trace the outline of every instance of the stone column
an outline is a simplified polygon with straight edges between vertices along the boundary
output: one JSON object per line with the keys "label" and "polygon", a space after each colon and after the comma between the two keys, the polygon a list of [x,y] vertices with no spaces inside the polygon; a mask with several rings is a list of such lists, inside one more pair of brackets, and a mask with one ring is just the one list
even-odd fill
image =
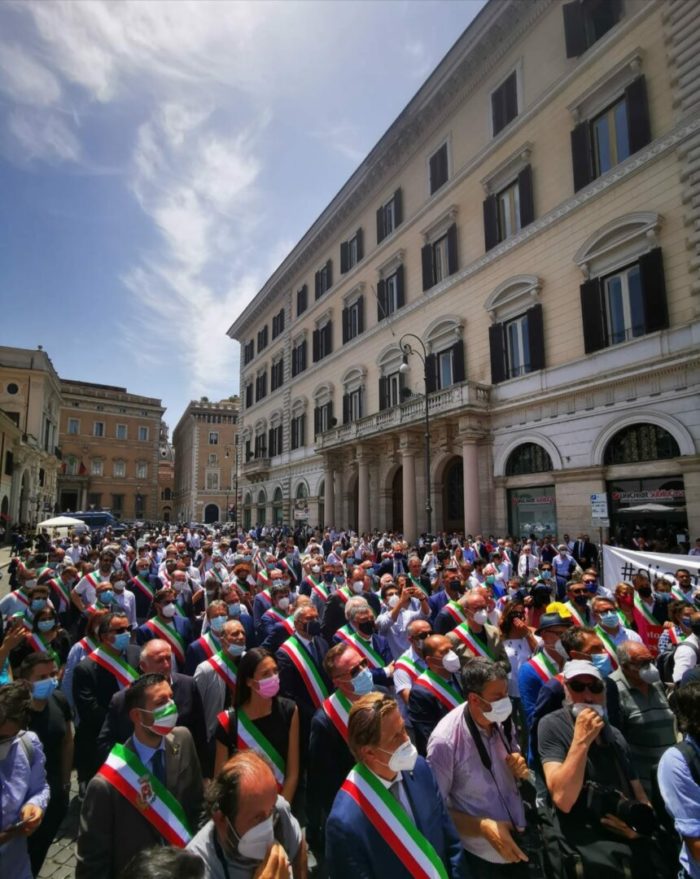
{"label": "stone column", "polygon": [[410,542],[414,541],[417,536],[416,480],[415,467],[415,456],[416,450],[414,445],[403,441],[401,446],[402,466],[403,514],[403,530],[406,540]]}
{"label": "stone column", "polygon": [[327,458],[325,462],[324,479],[324,514],[325,522],[321,524],[325,527],[336,524],[335,517],[335,488],[334,483],[335,475],[335,471],[331,462]]}
{"label": "stone column", "polygon": [[370,506],[369,483],[369,460],[367,454],[359,448],[357,452],[358,472],[358,533],[361,534],[370,531]]}
{"label": "stone column", "polygon": [[464,494],[464,521],[465,534],[475,535],[481,531],[480,494],[478,463],[478,451],[477,436],[466,435],[462,437],[463,474]]}

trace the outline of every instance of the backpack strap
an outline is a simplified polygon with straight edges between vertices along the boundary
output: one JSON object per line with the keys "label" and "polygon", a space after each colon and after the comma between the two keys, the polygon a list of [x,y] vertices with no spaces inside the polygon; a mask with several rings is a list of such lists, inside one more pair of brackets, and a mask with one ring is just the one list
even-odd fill
{"label": "backpack strap", "polygon": [[675,747],[682,753],[689,768],[692,777],[695,783],[700,787],[700,756],[692,745],[685,741],[676,743]]}

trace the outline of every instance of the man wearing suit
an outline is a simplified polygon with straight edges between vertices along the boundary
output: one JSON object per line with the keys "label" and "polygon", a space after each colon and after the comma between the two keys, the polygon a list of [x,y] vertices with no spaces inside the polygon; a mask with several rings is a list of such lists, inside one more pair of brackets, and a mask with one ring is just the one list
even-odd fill
{"label": "man wearing suit", "polygon": [[464,701],[459,678],[460,661],[453,649],[450,640],[446,636],[434,634],[423,641],[423,659],[428,669],[418,677],[411,689],[407,706],[408,717],[415,736],[415,742],[419,752],[425,756],[429,736],[437,724],[450,710]]}
{"label": "man wearing suit", "polygon": [[128,618],[121,613],[108,613],[101,619],[97,632],[100,649],[90,654],[75,667],[73,675],[73,699],[79,722],[76,732],[75,743],[76,766],[81,783],[88,783],[102,762],[98,754],[97,740],[112,697],[116,692],[137,676],[134,670],[127,666],[127,678],[122,677],[121,671],[130,636]]}
{"label": "man wearing suit", "polygon": [[[358,761],[336,796],[326,826],[326,856],[330,875],[335,879],[411,879],[416,873],[406,866],[406,855],[413,856],[419,851],[434,864],[442,863],[450,879],[463,879],[466,875],[463,863],[464,856],[460,842],[429,767],[410,742],[395,700],[379,693],[370,693],[356,702],[351,709],[348,731],[350,748]],[[382,816],[389,810],[399,812],[412,828],[412,834],[405,833],[399,840],[389,832]],[[365,792],[385,806],[375,819],[367,814]],[[415,841],[416,834],[423,838]]]}
{"label": "man wearing suit", "polygon": [[209,604],[206,613],[207,628],[204,635],[189,644],[186,651],[185,674],[192,676],[200,664],[220,650],[221,646],[219,636],[228,617],[228,609],[224,600],[216,599]]}
{"label": "man wearing suit", "polygon": [[[173,699],[178,710],[178,725],[187,728],[192,735],[202,767],[207,765],[207,748],[203,709],[201,699],[192,677],[171,671],[171,649],[168,643],[159,639],[154,639],[147,642],[141,653],[139,667],[143,674],[162,674],[170,683],[173,693]],[[123,744],[133,733],[133,726],[125,706],[126,690],[121,690],[114,694],[110,702],[106,717],[98,738],[98,753],[101,760],[106,758],[115,743]]]}
{"label": "man wearing suit", "polygon": [[393,659],[387,640],[376,632],[375,614],[363,595],[354,597],[348,600],[345,606],[345,616],[348,624],[337,631],[333,639],[334,644],[343,641],[349,642],[364,655],[369,658],[369,665],[375,685],[386,687],[392,686],[393,664]]}
{"label": "man wearing suit", "polygon": [[290,590],[288,584],[274,580],[268,590],[272,605],[262,614],[256,633],[261,646],[269,650],[274,650],[274,641],[279,639],[273,636],[275,628],[288,617],[290,605]]}
{"label": "man wearing suit", "polygon": [[443,592],[446,598],[433,618],[433,626],[436,633],[445,634],[454,629],[461,621],[461,612],[449,602],[458,602],[465,592],[466,588],[457,572],[444,572],[444,588]]}
{"label": "man wearing suit", "polygon": [[502,661],[509,672],[510,665],[503,641],[497,628],[487,624],[488,616],[488,592],[481,587],[468,592],[460,602],[467,620],[447,634],[456,653],[463,659],[471,659],[477,656],[482,656],[493,661]]}
{"label": "man wearing suit", "polygon": [[176,592],[171,588],[159,589],[154,596],[153,607],[155,615],[136,630],[136,640],[139,645],[143,645],[149,640],[156,638],[167,640],[171,646],[177,671],[184,673],[186,652],[187,648],[193,639],[191,623],[188,619],[179,615],[176,606]]}
{"label": "man wearing suit", "polygon": [[235,683],[232,675],[227,673],[231,668],[235,669],[241,656],[245,649],[245,634],[242,624],[236,620],[230,620],[225,623],[220,637],[221,649],[217,654],[201,663],[195,671],[194,682],[202,702],[209,749],[213,756],[215,735],[218,714],[233,704],[235,693]]}
{"label": "man wearing suit", "polygon": [[[203,799],[203,781],[194,743],[188,730],[175,726],[178,711],[173,712],[172,689],[164,675],[150,674],[142,677],[130,687],[125,696],[125,708],[134,727],[134,733],[124,746],[154,778],[161,782],[184,811],[190,835],[196,831]],[[141,805],[133,803],[108,775],[106,763],[88,786],[81,810],[77,849],[76,879],[116,879],[133,856],[144,849],[164,845],[167,841],[151,822]],[[155,795],[147,773],[137,779],[141,783],[140,802]],[[123,770],[115,769],[116,776],[122,781],[126,776]]]}
{"label": "man wearing suit", "polygon": [[574,544],[572,554],[575,560],[582,569],[597,566],[598,556],[598,552],[596,546],[591,542],[588,534],[581,534]]}
{"label": "man wearing suit", "polygon": [[345,606],[351,595],[363,598],[370,606],[376,618],[381,611],[380,599],[372,590],[372,579],[361,566],[356,566],[352,572],[351,579],[347,586],[347,590],[339,589],[332,593],[326,603],[323,611],[322,632],[329,644],[339,628],[346,622],[345,611]]}

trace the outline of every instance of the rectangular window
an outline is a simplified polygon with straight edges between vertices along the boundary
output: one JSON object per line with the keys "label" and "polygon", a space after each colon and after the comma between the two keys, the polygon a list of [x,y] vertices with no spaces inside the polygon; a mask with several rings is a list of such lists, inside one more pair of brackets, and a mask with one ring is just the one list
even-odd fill
{"label": "rectangular window", "polygon": [[263,458],[267,456],[266,439],[265,434],[261,434],[255,437],[255,458]]}
{"label": "rectangular window", "polygon": [[386,314],[389,315],[393,313],[399,309],[398,288],[398,277],[396,273],[394,273],[386,279]]}
{"label": "rectangular window", "polygon": [[377,210],[377,245],[392,233],[402,223],[402,193],[401,189],[397,189],[393,196]]}
{"label": "rectangular window", "polygon": [[206,489],[209,491],[219,491],[219,472],[214,472],[208,471],[206,474]]}
{"label": "rectangular window", "polygon": [[113,467],[113,474],[115,477],[122,478],[126,476],[126,465],[124,461],[115,461]]}
{"label": "rectangular window", "polygon": [[141,462],[139,462],[136,467],[136,477],[140,479],[148,479],[148,464]]}
{"label": "rectangular window", "polygon": [[491,95],[492,119],[492,130],[494,137],[518,115],[517,84],[517,75],[514,70],[506,79]]}
{"label": "rectangular window", "polygon": [[328,430],[332,427],[333,413],[333,405],[331,401],[327,403],[316,407],[314,411],[314,432],[315,436]]}
{"label": "rectangular window", "polygon": [[115,434],[117,440],[123,441],[127,440],[128,433],[126,424],[116,424],[116,430]]}
{"label": "rectangular window", "polygon": [[495,194],[489,195],[483,203],[485,242],[486,251],[515,234],[534,220],[533,178],[531,166],[527,165],[518,173],[517,178]]}
{"label": "rectangular window", "polygon": [[253,399],[254,387],[252,382],[246,385],[245,392],[245,406],[247,410],[252,406],[254,401]]}
{"label": "rectangular window", "polygon": [[343,344],[360,335],[364,330],[364,300],[363,296],[359,296],[354,302],[344,308],[342,313],[343,329]]}
{"label": "rectangular window", "polygon": [[333,283],[332,274],[332,261],[328,260],[324,266],[315,273],[315,299],[317,300],[331,288]]}
{"label": "rectangular window", "polygon": [[448,261],[448,245],[447,236],[445,235],[433,243],[432,247],[433,251],[433,263],[434,283],[436,284],[445,278],[449,276]]}
{"label": "rectangular window", "polygon": [[437,354],[437,374],[438,388],[443,389],[453,385],[453,365],[452,348]]}
{"label": "rectangular window", "polygon": [[218,463],[218,457],[216,453],[211,453],[209,454],[208,455],[208,466],[216,466]]}
{"label": "rectangular window", "polygon": [[594,172],[596,177],[606,172],[630,155],[629,137],[627,122],[627,107],[624,97],[608,108],[602,113],[591,121],[591,140],[593,147]]}
{"label": "rectangular window", "polygon": [[305,412],[293,418],[291,422],[291,449],[294,450],[303,447],[305,444]]}
{"label": "rectangular window", "polygon": [[139,426],[138,431],[138,440],[144,442],[149,441],[149,428],[145,426]]}
{"label": "rectangular window", "polygon": [[124,498],[124,494],[112,494],[112,500],[111,509],[113,514],[118,516],[123,512]]}
{"label": "rectangular window", "polygon": [[271,366],[271,392],[282,386],[284,379],[284,363],[283,359],[281,359]]}
{"label": "rectangular window", "polygon": [[97,510],[101,509],[101,493],[88,493],[88,504],[89,508]]}
{"label": "rectangular window", "polygon": [[499,237],[501,241],[520,231],[520,211],[519,188],[518,183],[516,182],[497,194],[498,211]]}
{"label": "rectangular window", "polygon": [[257,402],[267,396],[267,372],[258,375],[256,379],[256,402]]}
{"label": "rectangular window", "polygon": [[305,283],[297,292],[297,317],[306,311],[308,304],[308,289]]}
{"label": "rectangular window", "polygon": [[91,460],[91,476],[103,476],[103,464],[102,460]]}
{"label": "rectangular window", "polygon": [[78,435],[80,431],[80,424],[78,419],[72,418],[68,418],[68,435]]}
{"label": "rectangular window", "polygon": [[209,445],[218,445],[219,437],[219,433],[215,431],[210,431],[208,437],[208,441]]}
{"label": "rectangular window", "polygon": [[104,437],[104,431],[105,427],[104,422],[94,422],[93,427],[93,437]]}
{"label": "rectangular window", "polygon": [[449,174],[448,163],[448,152],[447,143],[443,143],[436,152],[432,154],[429,160],[430,189],[431,196],[447,182]]}
{"label": "rectangular window", "polygon": [[269,454],[271,458],[281,454],[283,450],[283,429],[281,424],[269,429]]}
{"label": "rectangular window", "polygon": [[345,273],[354,267],[363,257],[363,234],[362,229],[358,229],[354,236],[345,242],[341,243],[340,256],[340,265],[341,273]]}
{"label": "rectangular window", "polygon": [[505,323],[507,370],[508,379],[531,372],[528,320],[528,315],[526,314]]}
{"label": "rectangular window", "polygon": [[362,393],[361,389],[357,389],[349,394],[349,410],[350,420],[359,420],[362,416]]}
{"label": "rectangular window", "polygon": [[257,338],[257,342],[258,352],[262,351],[267,346],[268,342],[268,328],[266,324],[258,333]]}
{"label": "rectangular window", "polygon": [[423,246],[421,254],[422,262],[423,290],[428,290],[445,278],[457,272],[458,268],[457,237],[457,229],[456,224],[452,224],[444,234]]}
{"label": "rectangular window", "polygon": [[283,332],[284,328],[285,316],[284,309],[281,309],[277,315],[273,316],[272,323],[272,338],[274,339]]}
{"label": "rectangular window", "polygon": [[646,323],[639,265],[635,265],[623,271],[605,278],[603,282],[607,333],[609,344],[614,345],[645,334]]}
{"label": "rectangular window", "polygon": [[577,57],[582,54],[610,30],[620,19],[622,13],[621,0],[575,0],[575,2],[565,4],[563,8],[566,49],[566,57]]}
{"label": "rectangular window", "polygon": [[307,343],[305,339],[304,339],[295,346],[292,351],[292,376],[295,376],[305,370],[307,365],[307,354],[306,356]]}
{"label": "rectangular window", "polygon": [[244,366],[251,362],[254,357],[255,349],[255,345],[254,340],[251,339],[249,342],[245,343],[243,352],[244,356]]}
{"label": "rectangular window", "polygon": [[328,321],[325,325],[314,330],[313,337],[313,361],[317,362],[332,353],[332,322]]}

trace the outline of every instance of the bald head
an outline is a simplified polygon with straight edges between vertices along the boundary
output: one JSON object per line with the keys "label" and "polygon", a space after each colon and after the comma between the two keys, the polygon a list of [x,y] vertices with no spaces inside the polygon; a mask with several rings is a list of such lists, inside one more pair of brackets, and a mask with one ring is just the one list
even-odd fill
{"label": "bald head", "polygon": [[145,674],[158,673],[170,678],[172,667],[172,650],[169,644],[165,641],[161,639],[152,639],[143,646],[140,657],[139,664],[141,671]]}

